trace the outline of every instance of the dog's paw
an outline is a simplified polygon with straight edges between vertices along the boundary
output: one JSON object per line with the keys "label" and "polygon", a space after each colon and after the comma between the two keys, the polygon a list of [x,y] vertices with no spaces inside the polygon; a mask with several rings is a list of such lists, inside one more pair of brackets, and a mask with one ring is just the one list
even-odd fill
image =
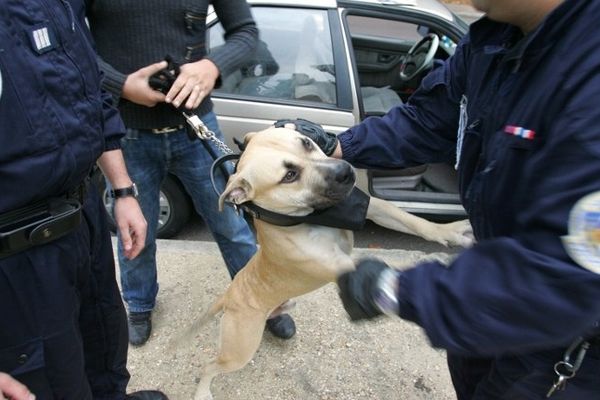
{"label": "dog's paw", "polygon": [[463,220],[440,225],[441,230],[440,233],[442,234],[444,242],[437,240],[446,246],[454,246],[469,247],[473,245],[475,241],[474,238],[471,223],[467,220]]}

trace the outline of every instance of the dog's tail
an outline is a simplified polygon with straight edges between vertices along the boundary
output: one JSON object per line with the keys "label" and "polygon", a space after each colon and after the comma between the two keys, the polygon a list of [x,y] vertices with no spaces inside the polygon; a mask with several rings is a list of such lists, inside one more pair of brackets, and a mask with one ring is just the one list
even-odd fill
{"label": "dog's tail", "polygon": [[171,341],[170,348],[178,347],[185,344],[191,344],[195,336],[202,326],[210,320],[216,315],[223,310],[224,304],[224,295],[221,295],[209,308],[201,317],[197,319],[179,335],[178,335],[173,339]]}

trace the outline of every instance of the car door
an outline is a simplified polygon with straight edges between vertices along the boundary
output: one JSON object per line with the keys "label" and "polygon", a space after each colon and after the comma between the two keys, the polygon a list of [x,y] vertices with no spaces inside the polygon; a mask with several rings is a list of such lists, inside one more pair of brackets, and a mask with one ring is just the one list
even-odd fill
{"label": "car door", "polygon": [[[434,62],[441,62],[453,54],[456,41],[459,37],[450,23],[410,7],[399,5],[372,4],[368,6],[345,0],[338,11],[351,47],[349,51],[352,59],[351,70],[358,88],[358,103],[361,120],[373,116],[382,116],[393,107],[404,103],[419,85],[428,69],[408,80],[401,79],[400,70],[408,51],[426,35],[435,35],[439,40],[439,47],[434,53]],[[451,165],[443,164],[431,164],[401,169],[371,169],[367,171],[368,192],[373,196],[387,200],[408,211],[424,215],[440,217],[462,217],[466,213],[460,203],[456,173]]]}
{"label": "car door", "polygon": [[[340,22],[334,8],[320,7],[278,6],[254,5],[252,11],[260,33],[260,42],[255,54],[240,68],[222,79],[222,85],[213,91],[212,97],[221,128],[230,144],[233,137],[241,138],[247,132],[263,129],[278,119],[287,118],[303,118],[319,123],[332,132],[339,132],[355,124],[359,117],[355,95],[352,90],[348,65],[347,50],[343,41]],[[214,15],[209,19],[208,40],[210,50],[224,44],[223,29]]]}

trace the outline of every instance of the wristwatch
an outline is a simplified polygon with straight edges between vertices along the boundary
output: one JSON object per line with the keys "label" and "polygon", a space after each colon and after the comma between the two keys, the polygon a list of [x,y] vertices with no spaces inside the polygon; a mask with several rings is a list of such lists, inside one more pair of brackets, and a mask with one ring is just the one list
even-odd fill
{"label": "wristwatch", "polygon": [[399,282],[399,272],[391,268],[381,271],[381,273],[377,280],[375,289],[372,295],[373,302],[382,313],[392,316],[398,316],[399,312],[399,302],[397,297],[397,293]]}
{"label": "wristwatch", "polygon": [[134,182],[131,186],[123,188],[115,189],[111,190],[110,193],[111,197],[115,199],[120,198],[129,197],[133,197],[137,199],[138,195],[138,191],[137,187],[135,183]]}

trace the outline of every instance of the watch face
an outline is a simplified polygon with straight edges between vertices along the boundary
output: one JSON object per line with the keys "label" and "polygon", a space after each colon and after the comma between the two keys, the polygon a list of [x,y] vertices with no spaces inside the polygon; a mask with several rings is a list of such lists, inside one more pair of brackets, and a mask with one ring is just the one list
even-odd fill
{"label": "watch face", "polygon": [[373,295],[373,301],[382,312],[389,315],[397,315],[399,311],[399,303],[397,298],[398,280],[396,274],[393,270],[390,269],[385,271],[380,275],[377,286]]}

